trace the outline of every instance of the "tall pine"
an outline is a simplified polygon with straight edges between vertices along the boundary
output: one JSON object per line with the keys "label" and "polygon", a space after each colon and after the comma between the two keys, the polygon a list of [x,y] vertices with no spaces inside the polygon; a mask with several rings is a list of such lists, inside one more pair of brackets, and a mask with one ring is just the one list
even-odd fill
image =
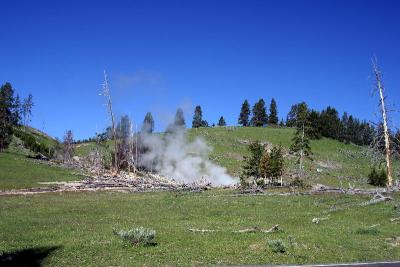
{"label": "tall pine", "polygon": [[144,119],[142,127],[142,132],[148,133],[152,133],[154,130],[154,120],[152,115],[151,112],[147,112]]}
{"label": "tall pine", "polygon": [[14,99],[14,91],[10,83],[7,83],[0,87],[0,152],[7,148],[11,142],[13,131],[13,124],[15,124],[15,119],[14,108],[15,104]]}
{"label": "tall pine", "polygon": [[226,124],[225,120],[223,116],[221,116],[218,122],[218,126],[226,126]]}
{"label": "tall pine", "polygon": [[252,110],[253,116],[251,120],[251,124],[252,126],[261,127],[265,125],[268,121],[267,113],[266,112],[265,103],[263,99],[262,98],[254,105]]}
{"label": "tall pine", "polygon": [[250,114],[250,106],[247,100],[245,100],[242,105],[241,110],[238,121],[238,125],[239,124],[245,127],[249,126],[250,122],[250,118],[249,120]]}
{"label": "tall pine", "polygon": [[202,111],[201,106],[199,106],[199,105],[195,107],[195,109],[192,124],[192,128],[197,128],[202,127],[204,122],[202,118]]}
{"label": "tall pine", "polygon": [[279,120],[278,117],[277,104],[274,98],[272,98],[269,109],[270,112],[268,118],[268,123],[272,125],[277,125]]}

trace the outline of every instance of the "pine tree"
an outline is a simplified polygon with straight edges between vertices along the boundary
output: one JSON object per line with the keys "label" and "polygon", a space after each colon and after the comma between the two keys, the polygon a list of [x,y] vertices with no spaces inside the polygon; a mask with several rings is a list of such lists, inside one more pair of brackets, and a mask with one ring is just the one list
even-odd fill
{"label": "pine tree", "polygon": [[174,119],[174,125],[177,126],[185,128],[186,126],[184,116],[183,110],[180,108],[178,108]]}
{"label": "pine tree", "polygon": [[247,100],[245,100],[242,105],[241,110],[238,121],[238,125],[239,124],[245,127],[249,126],[250,120],[249,122],[250,110],[250,106]]}
{"label": "pine tree", "polygon": [[281,119],[279,125],[280,127],[284,127],[285,125],[284,121],[285,120]]}
{"label": "pine tree", "polygon": [[0,89],[0,152],[7,148],[11,142],[13,131],[13,125],[15,121],[15,117],[13,113],[14,105],[14,91],[10,83],[5,83]]}
{"label": "pine tree", "polygon": [[252,119],[251,120],[251,124],[252,126],[261,127],[265,125],[268,121],[268,118],[266,112],[265,103],[263,99],[260,99],[253,107],[252,111],[253,115]]}
{"label": "pine tree", "polygon": [[117,138],[123,140],[125,140],[129,138],[131,134],[132,130],[132,124],[130,120],[128,115],[123,115],[117,125],[116,132]]}
{"label": "pine tree", "polygon": [[221,116],[218,122],[218,126],[226,126],[226,124],[225,120],[223,116]]}
{"label": "pine tree", "polygon": [[262,145],[258,142],[254,141],[248,147],[248,151],[250,152],[250,156],[245,156],[244,159],[245,164],[242,169],[242,178],[253,177],[258,178],[260,175],[259,169],[261,157],[262,157],[264,149],[264,146]]}
{"label": "pine tree", "polygon": [[290,148],[290,152],[297,155],[298,159],[297,162],[299,165],[299,169],[301,174],[303,171],[304,163],[304,159],[307,158],[311,159],[312,152],[311,151],[310,142],[308,137],[306,134],[305,124],[303,123],[300,127],[300,125],[297,126],[295,135],[292,140],[293,142]]}
{"label": "pine tree", "polygon": [[154,131],[154,120],[152,115],[151,112],[147,112],[144,119],[142,127],[142,132],[150,134],[151,133]]}
{"label": "pine tree", "polygon": [[277,106],[276,102],[274,98],[273,97],[270,104],[269,111],[270,111],[268,119],[268,123],[272,125],[277,125],[279,120],[278,117]]}
{"label": "pine tree", "polygon": [[192,128],[198,128],[204,126],[205,122],[202,118],[202,111],[201,106],[199,106],[199,105],[195,107],[195,109],[192,124]]}
{"label": "pine tree", "polygon": [[309,113],[309,109],[307,104],[304,102],[299,103],[294,105],[292,105],[291,109],[288,114],[286,120],[286,126],[289,127],[295,127],[299,124],[298,123],[297,121],[299,116],[304,116],[304,115]]}
{"label": "pine tree", "polygon": [[315,110],[311,110],[308,115],[308,118],[306,123],[305,121],[306,129],[306,134],[309,138],[314,139],[319,139],[322,137],[321,128],[322,128],[320,118],[320,113]]}
{"label": "pine tree", "polygon": [[338,116],[338,111],[334,108],[329,106],[324,110],[322,111],[320,116],[321,120],[322,129],[321,130],[322,136],[334,139],[339,139],[340,135],[340,131],[341,125],[340,120]]}

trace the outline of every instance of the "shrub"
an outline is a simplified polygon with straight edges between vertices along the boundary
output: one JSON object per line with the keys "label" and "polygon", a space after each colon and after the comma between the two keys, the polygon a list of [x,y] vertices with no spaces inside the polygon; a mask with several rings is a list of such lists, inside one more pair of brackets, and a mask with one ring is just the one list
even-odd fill
{"label": "shrub", "polygon": [[359,228],[356,230],[356,234],[364,234],[375,235],[379,233],[380,232],[378,228],[374,227],[361,227],[363,228]]}
{"label": "shrub", "polygon": [[116,235],[120,237],[124,240],[127,241],[133,245],[137,246],[141,245],[148,246],[152,245],[156,245],[155,238],[156,233],[154,230],[148,229],[141,227],[137,228],[134,228],[126,231],[124,230],[117,231],[113,230]]}
{"label": "shrub", "polygon": [[374,166],[368,176],[368,183],[375,186],[385,186],[387,181],[387,175],[385,169],[377,170]]}
{"label": "shrub", "polygon": [[274,253],[285,253],[286,251],[286,246],[282,240],[271,240],[267,242],[269,243],[268,244],[271,249]]}

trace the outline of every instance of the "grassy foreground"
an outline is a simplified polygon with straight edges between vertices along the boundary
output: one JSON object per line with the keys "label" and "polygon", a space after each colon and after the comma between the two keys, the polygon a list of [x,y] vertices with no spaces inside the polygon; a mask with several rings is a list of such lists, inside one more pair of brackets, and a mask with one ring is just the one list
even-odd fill
{"label": "grassy foreground", "polygon": [[5,190],[27,188],[34,188],[42,186],[37,182],[46,182],[63,181],[80,180],[81,176],[73,174],[73,170],[54,166],[49,166],[45,164],[36,162],[34,160],[27,158],[23,155],[10,152],[0,153],[0,191]]}
{"label": "grassy foreground", "polygon": [[[201,265],[319,263],[368,261],[381,260],[400,260],[400,245],[390,245],[390,238],[400,235],[400,224],[391,223],[389,219],[400,215],[393,207],[396,202],[400,201],[400,195],[395,195],[393,201],[365,207],[359,205],[370,197],[362,196],[328,195],[322,196],[232,196],[232,191],[211,190],[203,193],[149,193],[127,194],[106,192],[98,193],[72,193],[25,196],[1,197],[0,206],[0,251],[5,252],[45,246],[52,247],[61,246],[45,259],[46,266],[114,266]],[[112,228],[125,229],[135,226],[143,226],[156,230],[158,246],[152,247],[131,247],[112,234]],[[232,233],[232,231],[254,226],[269,228],[278,223],[283,231],[269,234],[257,233]],[[268,245],[268,240],[281,239],[287,246],[286,253],[274,253]],[[219,232],[201,234],[188,232],[188,228],[215,229]],[[359,230],[379,223],[377,232],[358,233]],[[311,222],[314,217],[330,217],[316,225]]]}

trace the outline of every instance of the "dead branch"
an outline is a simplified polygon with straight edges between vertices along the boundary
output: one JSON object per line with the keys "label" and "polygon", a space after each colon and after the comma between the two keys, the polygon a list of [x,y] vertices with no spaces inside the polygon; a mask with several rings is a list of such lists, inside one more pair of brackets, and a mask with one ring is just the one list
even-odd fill
{"label": "dead branch", "polygon": [[376,204],[384,201],[389,201],[393,199],[390,197],[386,197],[381,194],[377,192],[373,198],[373,199],[370,200],[366,202],[361,203],[361,206],[364,206]]}
{"label": "dead branch", "polygon": [[279,230],[279,224],[275,225],[269,229],[265,230],[261,229],[257,227],[250,228],[234,231],[232,232],[237,233],[257,233],[255,232],[270,233],[275,232]]}
{"label": "dead branch", "polygon": [[318,218],[316,217],[312,219],[312,223],[318,224],[322,221],[324,220],[328,220],[329,218],[330,217]]}
{"label": "dead branch", "polygon": [[216,232],[216,230],[204,229],[200,229],[192,228],[187,230],[191,231],[189,232],[205,233],[212,232]]}

